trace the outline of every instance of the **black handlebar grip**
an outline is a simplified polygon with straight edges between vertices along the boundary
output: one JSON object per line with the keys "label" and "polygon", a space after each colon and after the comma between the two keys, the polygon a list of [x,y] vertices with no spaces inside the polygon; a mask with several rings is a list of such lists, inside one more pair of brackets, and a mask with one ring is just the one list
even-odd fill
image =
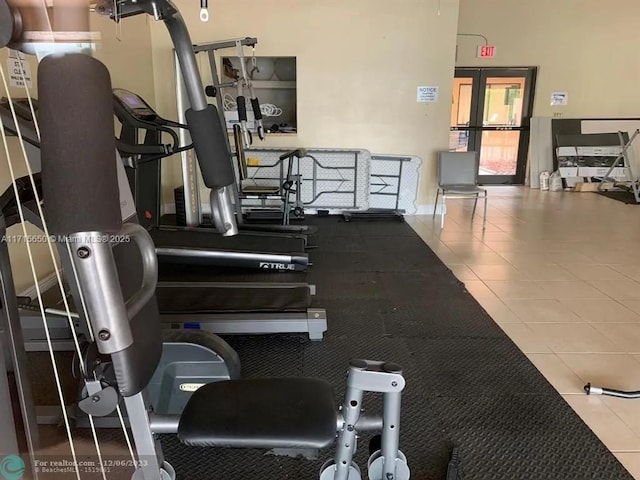
{"label": "black handlebar grip", "polygon": [[246,100],[244,96],[238,96],[236,100],[237,104],[237,108],[239,121],[247,121],[247,117]]}
{"label": "black handlebar grip", "polygon": [[211,85],[205,87],[205,93],[208,97],[215,98],[217,95],[217,89],[215,86]]}
{"label": "black handlebar grip", "polygon": [[258,98],[252,98],[251,101],[253,113],[256,120],[261,120],[263,117],[261,111],[260,104]]}
{"label": "black handlebar grip", "polygon": [[222,126],[216,107],[208,105],[207,109],[199,111],[191,109],[187,110],[186,115],[187,122],[202,175],[205,185],[209,188],[225,187],[231,185],[236,181],[231,160],[231,155],[227,146],[227,141],[225,137],[226,131]]}
{"label": "black handlebar grip", "polygon": [[61,56],[46,56],[38,67],[39,107],[39,119],[41,127],[41,148],[43,195],[46,203],[47,223],[52,234],[66,235],[78,232],[118,232],[122,224],[118,181],[112,86],[108,70],[100,61],[86,55],[74,53]]}

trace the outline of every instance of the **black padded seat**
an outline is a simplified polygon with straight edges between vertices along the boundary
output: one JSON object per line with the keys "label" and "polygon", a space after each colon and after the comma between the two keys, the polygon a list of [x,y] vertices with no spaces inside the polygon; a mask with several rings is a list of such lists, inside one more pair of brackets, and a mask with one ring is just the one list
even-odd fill
{"label": "black padded seat", "polygon": [[325,448],[331,445],[336,437],[337,413],[333,388],[327,381],[310,378],[267,378],[261,379],[231,380],[204,385],[194,393],[183,411],[178,428],[178,437],[182,443],[190,446],[240,448]]}
{"label": "black padded seat", "polygon": [[277,194],[281,191],[279,186],[272,186],[264,185],[266,186],[256,185],[250,185],[248,186],[242,186],[242,192],[246,194]]}

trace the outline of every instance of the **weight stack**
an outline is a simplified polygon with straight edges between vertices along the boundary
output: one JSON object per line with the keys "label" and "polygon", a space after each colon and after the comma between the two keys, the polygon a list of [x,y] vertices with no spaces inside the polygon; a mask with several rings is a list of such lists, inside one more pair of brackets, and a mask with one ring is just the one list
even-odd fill
{"label": "weight stack", "polygon": [[176,212],[176,222],[177,226],[187,226],[186,215],[186,207],[184,191],[184,187],[181,186],[174,189],[174,197]]}

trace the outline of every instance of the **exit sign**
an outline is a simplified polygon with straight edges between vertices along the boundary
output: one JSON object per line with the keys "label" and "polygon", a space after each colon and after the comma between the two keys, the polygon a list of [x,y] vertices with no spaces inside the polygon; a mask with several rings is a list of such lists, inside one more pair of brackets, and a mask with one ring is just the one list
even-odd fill
{"label": "exit sign", "polygon": [[478,55],[477,53],[478,58],[494,58],[496,55],[496,47],[492,45],[484,45],[478,47]]}

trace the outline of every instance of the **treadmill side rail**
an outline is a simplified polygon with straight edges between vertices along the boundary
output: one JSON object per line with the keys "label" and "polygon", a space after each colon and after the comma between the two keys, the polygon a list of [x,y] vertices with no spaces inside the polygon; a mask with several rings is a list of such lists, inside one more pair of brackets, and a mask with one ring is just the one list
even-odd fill
{"label": "treadmill side rail", "polygon": [[242,252],[222,251],[177,247],[157,247],[156,252],[161,262],[174,262],[183,264],[206,265],[284,271],[306,271],[309,265],[309,258],[307,254],[301,253],[287,255],[252,252]]}
{"label": "treadmill side rail", "polygon": [[284,333],[307,333],[310,340],[321,341],[327,328],[327,318],[325,309],[317,309],[310,308],[304,313],[266,313],[258,315],[254,314],[193,314],[188,316],[190,322],[185,322],[185,316],[180,314],[161,314],[162,323],[173,328],[185,328],[198,329],[218,334],[241,334],[246,335]]}

